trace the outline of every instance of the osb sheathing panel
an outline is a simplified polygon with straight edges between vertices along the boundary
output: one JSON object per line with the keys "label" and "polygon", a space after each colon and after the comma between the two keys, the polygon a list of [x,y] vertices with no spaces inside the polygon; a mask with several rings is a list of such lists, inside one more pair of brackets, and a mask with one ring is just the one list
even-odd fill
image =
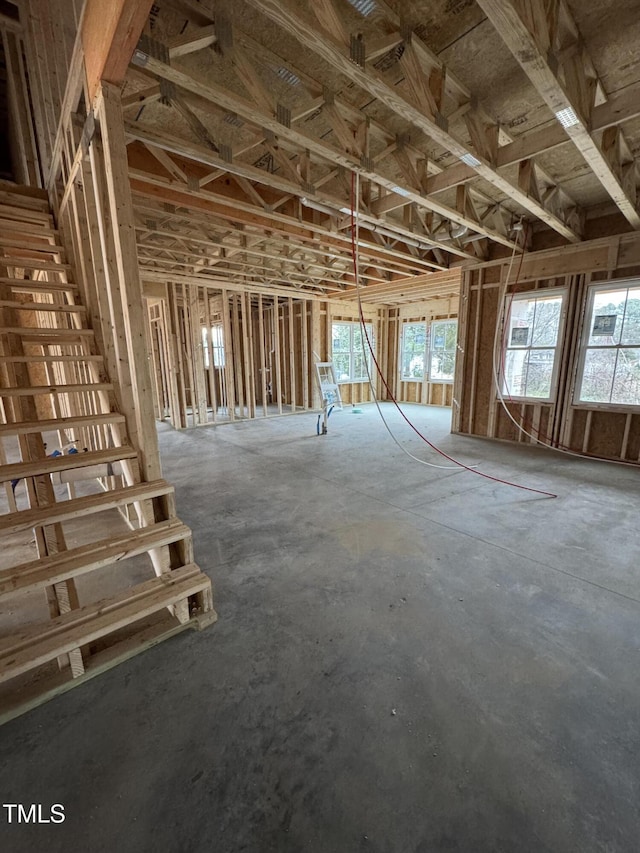
{"label": "osb sheathing panel", "polygon": [[592,415],[587,447],[587,453],[608,457],[619,457],[622,449],[622,443],[626,421],[626,413],[618,413],[594,411]]}
{"label": "osb sheathing panel", "polygon": [[631,421],[627,449],[627,459],[640,459],[640,414],[633,414]]}
{"label": "osb sheathing panel", "polygon": [[568,4],[582,36],[587,44],[590,55],[606,92],[610,94],[639,80],[638,55],[638,39],[640,12],[637,0],[615,0],[614,4],[606,0],[569,0]]}
{"label": "osb sheathing panel", "polygon": [[473,351],[476,362],[476,378],[474,420],[473,429],[474,433],[486,435],[488,430],[489,406],[494,393],[493,388],[493,372],[492,357],[494,337],[493,333],[496,321],[498,302],[498,288],[484,288],[480,315],[479,336]]}

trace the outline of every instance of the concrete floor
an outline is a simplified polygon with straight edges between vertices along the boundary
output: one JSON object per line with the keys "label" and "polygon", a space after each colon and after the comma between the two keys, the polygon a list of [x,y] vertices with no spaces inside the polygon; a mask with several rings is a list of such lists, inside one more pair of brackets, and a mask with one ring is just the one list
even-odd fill
{"label": "concrete floor", "polygon": [[[12,852],[159,853],[429,853],[439,851],[534,853],[636,852],[640,847],[640,581],[638,577],[637,471],[536,450],[448,435],[448,411],[408,406],[412,418],[446,449],[485,471],[559,493],[556,500],[545,499],[464,473],[427,468],[409,460],[390,442],[372,406],[359,416],[346,411],[331,417],[329,436],[316,438],[314,414],[176,433],[160,428],[165,474],[176,485],[179,513],[194,528],[197,560],[214,577],[220,622],[203,633],[185,633],[0,729],[0,802],[62,803],[68,819],[61,825],[8,826],[0,813],[0,849]],[[435,457],[390,415],[406,447],[431,461]]]}

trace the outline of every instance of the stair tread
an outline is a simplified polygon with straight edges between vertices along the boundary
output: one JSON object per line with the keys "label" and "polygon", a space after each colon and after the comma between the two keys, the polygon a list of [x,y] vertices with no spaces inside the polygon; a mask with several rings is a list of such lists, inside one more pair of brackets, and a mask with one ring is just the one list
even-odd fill
{"label": "stair tread", "polygon": [[35,269],[41,271],[49,271],[62,273],[71,269],[71,264],[61,262],[40,260],[32,258],[26,258],[16,255],[0,255],[0,262],[3,266],[16,267],[23,269]]}
{"label": "stair tread", "polygon": [[46,226],[30,223],[22,222],[13,218],[4,217],[0,211],[0,228],[6,233],[27,235],[28,236],[59,237],[59,231],[51,226]]}
{"label": "stair tread", "polygon": [[40,327],[20,326],[12,327],[0,326],[0,334],[14,334],[26,336],[33,336],[56,337],[71,336],[90,337],[95,334],[93,329],[81,328],[77,329],[71,328],[54,328]]}
{"label": "stair tread", "polygon": [[115,412],[107,413],[40,420],[36,421],[27,421],[4,424],[0,424],[0,438],[4,436],[35,433],[58,430],[93,426],[111,423],[125,423],[125,415]]}
{"label": "stair tread", "polygon": [[0,277],[0,284],[7,284],[13,289],[17,289],[23,292],[74,292],[78,291],[78,286],[71,282],[65,282],[35,281],[28,279],[21,279],[13,277]]}
{"label": "stair tread", "polygon": [[113,536],[22,564],[0,571],[0,598],[61,582],[129,558],[189,537],[192,531],[177,518],[172,518],[132,532],[128,531],[120,536]]}
{"label": "stair tread", "polygon": [[53,218],[49,212],[35,210],[1,201],[0,199],[0,215],[17,221],[29,223],[29,222],[42,223],[48,225],[53,223]]}
{"label": "stair tread", "polygon": [[9,308],[16,310],[20,310],[59,313],[86,313],[86,308],[81,305],[70,305],[59,303],[29,302],[21,302],[6,300],[0,300],[0,307]]}
{"label": "stair tread", "polygon": [[45,623],[35,624],[15,632],[12,636],[0,641],[0,681],[4,681],[53,660],[59,656],[85,645],[208,588],[211,580],[194,564],[190,564],[132,587],[124,592],[58,616]]}
{"label": "stair tread", "polygon": [[5,192],[20,198],[30,198],[44,201],[48,203],[48,194],[46,189],[25,184],[19,184],[11,180],[0,180],[0,191]]}
{"label": "stair tread", "polygon": [[0,356],[0,363],[28,363],[69,362],[76,361],[99,362],[104,360],[102,355],[98,354],[66,354],[62,355],[50,355],[6,356]]}
{"label": "stair tread", "polygon": [[0,532],[18,532],[38,526],[44,526],[103,511],[134,502],[141,501],[173,493],[173,487],[163,480],[157,480],[72,499],[60,501],[53,505],[26,509],[0,515]]}
{"label": "stair tread", "polygon": [[102,450],[73,453],[16,463],[10,463],[0,466],[0,483],[15,479],[43,475],[95,465],[106,464],[122,460],[136,458],[137,452],[127,444],[119,447]]}
{"label": "stair tread", "polygon": [[0,182],[0,203],[44,213],[49,213],[50,209],[48,199],[43,197],[39,197],[29,194],[19,192],[5,186],[3,182]]}
{"label": "stair tread", "polygon": [[27,240],[22,243],[13,237],[0,236],[0,245],[4,250],[13,249],[20,251],[30,251],[41,252],[47,254],[56,254],[65,252],[64,247],[58,244],[53,244],[41,242],[41,240],[48,238],[48,235],[43,235],[37,242],[35,238],[40,235],[33,235],[34,241]]}
{"label": "stair tread", "polygon": [[0,392],[0,397],[30,396],[51,393],[56,393],[60,394],[69,393],[75,393],[103,391],[109,391],[113,390],[113,383],[98,383],[88,384],[84,383],[82,384],[65,384],[41,386],[31,386],[24,388],[3,388]]}

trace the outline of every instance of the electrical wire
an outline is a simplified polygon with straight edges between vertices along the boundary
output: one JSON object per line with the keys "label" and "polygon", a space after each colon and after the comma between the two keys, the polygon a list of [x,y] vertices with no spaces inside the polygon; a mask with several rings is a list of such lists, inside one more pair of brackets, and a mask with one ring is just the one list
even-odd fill
{"label": "electrical wire", "polygon": [[[355,260],[354,267],[354,276],[356,280],[356,285],[360,322],[362,328],[372,355],[373,351],[365,327],[360,288],[359,263],[359,219],[357,214],[359,202],[359,174],[355,175],[356,193],[356,204],[354,217],[353,190],[354,176],[352,172],[351,222],[352,240],[352,252],[355,246],[354,256]],[[391,439],[402,452],[413,460],[428,467],[440,470],[450,470],[460,474],[462,470],[458,465],[438,465],[419,458],[406,449],[399,441],[390,427],[382,411],[376,392],[369,364],[369,360],[365,357],[364,362],[371,394],[379,415]]]}
{"label": "electrical wire", "polygon": [[[452,457],[429,440],[411,421],[404,412],[392,392],[380,367],[367,331],[364,316],[360,291],[359,258],[357,235],[359,228],[358,208],[359,204],[359,175],[352,171],[351,178],[351,198],[350,202],[351,224],[351,235],[353,270],[356,285],[360,320],[362,331],[378,374],[388,395],[402,417],[409,426],[430,448],[461,469],[465,470],[491,481],[551,498],[557,498],[556,494],[515,483],[480,471],[473,467],[467,465]],[[377,398],[374,391],[368,364],[368,359],[364,359],[369,377],[373,395],[377,405]],[[356,194],[356,178],[358,183],[358,191]],[[402,446],[397,444],[403,451],[408,453]]]}

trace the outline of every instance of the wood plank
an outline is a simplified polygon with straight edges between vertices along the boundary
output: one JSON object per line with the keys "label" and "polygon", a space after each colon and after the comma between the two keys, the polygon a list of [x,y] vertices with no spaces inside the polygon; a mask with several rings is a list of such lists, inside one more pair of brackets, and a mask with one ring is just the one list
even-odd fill
{"label": "wood plank", "polygon": [[42,624],[32,625],[27,629],[19,630],[6,640],[0,642],[0,682],[26,672],[98,639],[205,589],[210,585],[210,579],[192,564],[133,587],[121,594],[72,611]]}
{"label": "wood plank", "polygon": [[[130,438],[138,450],[142,474],[147,480],[161,476],[161,469],[157,436],[153,413],[153,398],[145,332],[145,312],[138,264],[133,207],[128,171],[127,154],[119,89],[103,81],[101,88],[102,100],[99,115],[103,149],[108,211],[113,230],[115,257],[125,333],[126,353],[131,380],[134,403],[133,410],[127,410]],[[145,0],[134,5],[148,10],[151,3]]]}
{"label": "wood plank", "polygon": [[6,189],[4,184],[0,184],[0,209],[4,204],[14,209],[18,208],[37,212],[50,216],[50,212],[48,199],[39,197],[35,197]]}
{"label": "wood plank", "polygon": [[22,337],[28,337],[36,339],[40,337],[53,338],[57,340],[73,340],[77,338],[90,338],[94,336],[94,332],[92,329],[50,328],[46,327],[12,326],[10,327],[0,326],[0,334],[13,334]]}
{"label": "wood plank", "polygon": [[33,433],[40,433],[49,431],[75,429],[106,424],[124,424],[126,419],[122,414],[115,412],[50,419],[26,422],[0,424],[0,438],[8,436]]}
{"label": "wood plank", "polygon": [[177,519],[173,518],[133,532],[129,531],[119,536],[111,537],[74,548],[58,554],[31,561],[0,571],[0,597],[6,597],[29,590],[36,589],[82,575],[145,553],[152,549],[162,547],[191,536],[191,529]]}
{"label": "wood plank", "polygon": [[59,238],[59,231],[52,227],[45,227],[23,221],[25,220],[3,216],[0,210],[0,227],[5,234],[27,237],[42,237],[42,239],[51,239],[55,240]]}
{"label": "wood plank", "polygon": [[129,62],[148,19],[153,0],[113,0],[106,4],[101,0],[88,0],[82,24],[82,42],[84,51],[89,100],[90,104],[99,88],[100,79],[119,85],[123,82]]}
{"label": "wood plank", "polygon": [[103,356],[98,354],[90,354],[80,353],[78,354],[50,355],[6,356],[0,356],[0,363],[41,363],[45,364],[66,363],[80,362],[85,363],[98,363],[103,361]]}
{"label": "wood plank", "polygon": [[3,709],[0,713],[0,726],[5,723],[49,701],[129,660],[133,657],[189,629],[201,630],[217,621],[217,613],[213,609],[197,614],[186,623],[180,625],[166,609],[163,617],[159,613],[147,620],[150,624],[141,623],[134,635],[118,641],[92,655],[85,662],[85,672],[72,680],[66,671],[59,671],[45,678],[36,679],[30,684],[13,693],[12,697],[3,702]]}
{"label": "wood plank", "polygon": [[166,495],[173,495],[173,487],[163,480],[152,481],[96,494],[59,502],[51,506],[24,510],[0,515],[0,532],[11,533],[23,531],[32,528],[58,523],[138,502]]}
{"label": "wood plank", "polygon": [[86,313],[86,308],[81,305],[65,305],[58,303],[20,302],[0,300],[0,307],[6,307],[20,310],[53,313],[82,314]]}
{"label": "wood plank", "polygon": [[4,203],[0,203],[0,218],[5,218],[23,223],[27,223],[36,224],[45,227],[53,227],[53,218],[50,213],[41,212],[24,208],[15,204]]}
{"label": "wood plank", "polygon": [[56,261],[43,261],[18,255],[2,255],[0,259],[3,267],[17,267],[21,269],[26,269],[63,274],[68,272],[72,269],[70,264]]}
{"label": "wood plank", "polygon": [[[25,240],[23,235],[15,232],[12,235],[0,237],[0,246],[10,249],[20,250],[45,254],[60,254],[65,252],[64,247],[58,244],[47,242],[42,242],[50,239],[47,234],[38,239]],[[22,240],[17,238],[22,236]],[[27,235],[31,237],[36,235]]]}
{"label": "wood plank", "polygon": [[[34,395],[47,394],[59,394],[109,391],[113,391],[113,385],[110,383],[82,383],[78,384],[63,384],[47,386],[33,386],[13,388],[3,388],[1,393],[3,397],[29,397]],[[2,357],[0,357],[0,362],[2,361]]]}
{"label": "wood plank", "polygon": [[14,292],[37,293],[68,292],[77,292],[78,288],[76,284],[68,282],[36,281],[28,279],[22,279],[10,277],[0,277],[0,284],[8,284]]}
{"label": "wood plank", "polygon": [[125,445],[116,448],[104,450],[81,452],[23,462],[0,465],[0,483],[12,480],[51,474],[63,471],[98,465],[111,464],[118,461],[135,458],[137,454],[134,449]]}

